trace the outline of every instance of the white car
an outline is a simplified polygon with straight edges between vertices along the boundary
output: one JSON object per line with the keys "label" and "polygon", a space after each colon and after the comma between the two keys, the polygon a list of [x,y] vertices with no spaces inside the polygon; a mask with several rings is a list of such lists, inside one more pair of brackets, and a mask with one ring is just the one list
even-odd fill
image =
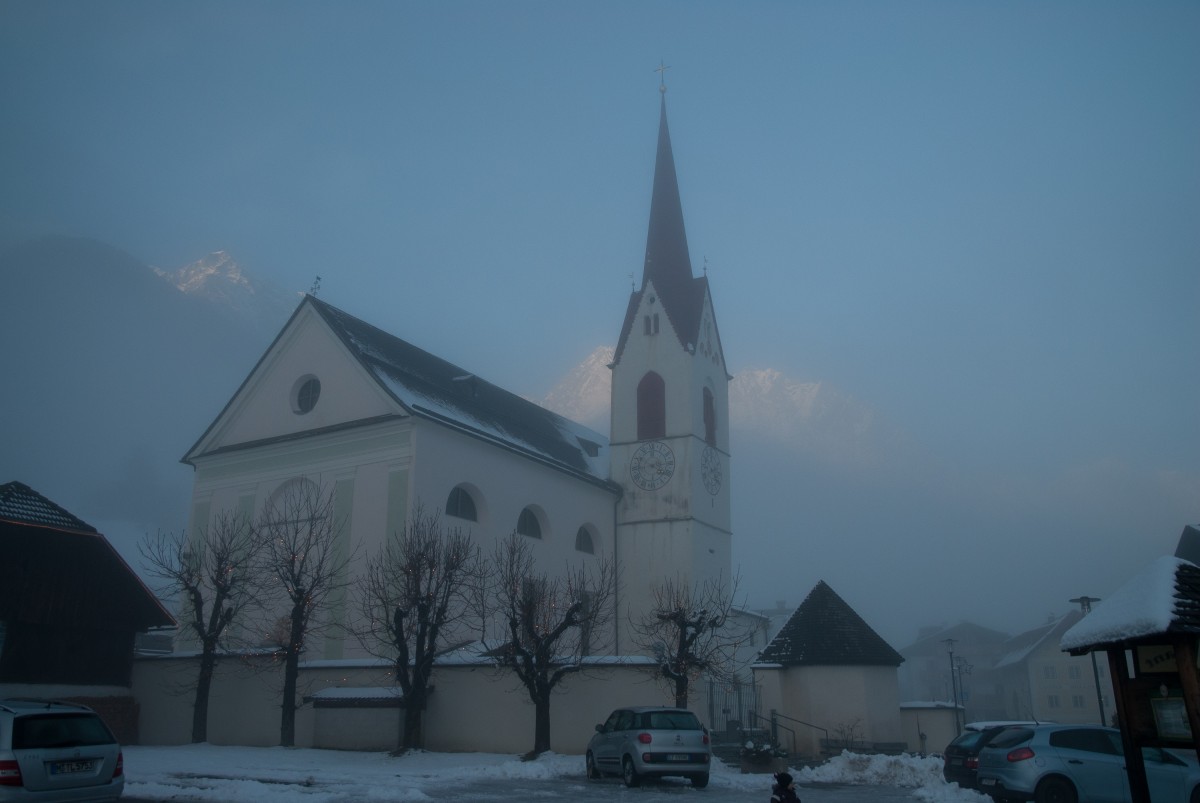
{"label": "white car", "polygon": [[115,801],[121,796],[124,787],[123,758],[119,744],[104,722],[92,709],[76,704],[38,700],[0,700],[0,803],[19,801],[26,803],[85,803]]}
{"label": "white car", "polygon": [[702,788],[708,785],[711,762],[711,747],[709,734],[694,713],[684,709],[665,707],[631,707],[614,710],[604,724],[597,724],[586,753],[586,771],[589,779],[598,779],[605,774],[620,775],[628,787],[638,786],[644,777],[682,776],[688,778],[694,787]]}

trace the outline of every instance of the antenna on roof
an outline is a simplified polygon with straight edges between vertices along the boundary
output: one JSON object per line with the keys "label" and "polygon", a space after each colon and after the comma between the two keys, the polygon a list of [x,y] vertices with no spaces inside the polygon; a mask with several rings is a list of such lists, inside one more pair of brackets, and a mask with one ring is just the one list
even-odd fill
{"label": "antenna on roof", "polygon": [[311,286],[309,291],[309,295],[317,296],[320,288],[321,277],[317,275],[314,280]]}

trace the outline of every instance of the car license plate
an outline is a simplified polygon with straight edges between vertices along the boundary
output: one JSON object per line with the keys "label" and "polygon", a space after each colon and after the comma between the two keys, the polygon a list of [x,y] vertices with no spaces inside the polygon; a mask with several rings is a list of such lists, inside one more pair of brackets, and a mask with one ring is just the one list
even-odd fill
{"label": "car license plate", "polygon": [[954,758],[949,761],[952,766],[963,766],[963,759],[959,758]]}
{"label": "car license plate", "polygon": [[981,786],[991,786],[996,784],[996,780],[992,778],[981,778],[980,781]]}
{"label": "car license plate", "polygon": [[50,763],[50,774],[54,775],[87,772],[92,770],[95,763],[91,760],[79,760],[77,761],[58,761]]}
{"label": "car license plate", "polygon": [[690,754],[667,754],[667,761],[680,761],[685,762],[690,760]]}

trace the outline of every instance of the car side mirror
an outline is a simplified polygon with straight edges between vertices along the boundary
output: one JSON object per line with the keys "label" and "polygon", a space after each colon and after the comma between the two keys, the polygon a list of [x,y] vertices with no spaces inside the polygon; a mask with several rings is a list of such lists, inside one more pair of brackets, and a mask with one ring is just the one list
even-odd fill
{"label": "car side mirror", "polygon": [[598,732],[603,733],[604,731],[604,726],[601,724],[596,724],[594,729]]}

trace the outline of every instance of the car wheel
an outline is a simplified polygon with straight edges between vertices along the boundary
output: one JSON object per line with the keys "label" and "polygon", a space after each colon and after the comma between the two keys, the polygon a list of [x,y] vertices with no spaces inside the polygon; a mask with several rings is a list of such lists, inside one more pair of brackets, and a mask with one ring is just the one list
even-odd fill
{"label": "car wheel", "polygon": [[1038,803],[1078,803],[1078,796],[1075,788],[1069,780],[1061,777],[1051,776],[1041,781],[1036,788],[1034,800]]}
{"label": "car wheel", "polygon": [[640,785],[641,780],[633,764],[633,760],[628,756],[623,759],[622,771],[622,775],[625,786],[632,788]]}
{"label": "car wheel", "polygon": [[586,768],[586,775],[589,780],[597,780],[601,778],[602,774],[598,769],[595,764],[594,756],[592,752],[588,751],[585,758]]}
{"label": "car wheel", "polygon": [[700,774],[694,774],[689,777],[692,786],[701,789],[706,787],[709,782],[709,774],[705,773]]}

